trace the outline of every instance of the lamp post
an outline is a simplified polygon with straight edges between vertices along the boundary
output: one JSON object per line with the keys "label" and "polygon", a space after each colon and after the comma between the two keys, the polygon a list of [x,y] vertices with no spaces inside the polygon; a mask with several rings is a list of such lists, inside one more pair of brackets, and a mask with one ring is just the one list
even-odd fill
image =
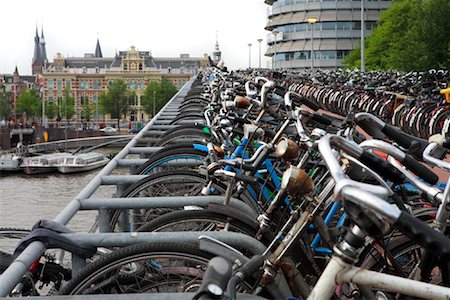
{"label": "lamp post", "polygon": [[311,24],[311,75],[313,75],[314,69],[314,25],[317,21],[317,18],[313,17],[311,17],[307,19],[308,23]]}
{"label": "lamp post", "polygon": [[155,103],[156,91],[153,91],[153,114],[152,119],[155,115]]}
{"label": "lamp post", "polygon": [[248,44],[249,50],[249,70],[251,67],[251,48],[252,44],[250,43]]}
{"label": "lamp post", "polygon": [[364,11],[364,0],[361,0],[361,43],[360,41],[361,47],[361,72],[365,72],[365,42],[364,44],[365,36],[365,30]]}
{"label": "lamp post", "polygon": [[277,30],[273,30],[272,33],[274,37],[274,52],[272,65],[272,69],[276,69],[276,54],[277,56],[276,50],[276,46],[277,36],[279,33]]}
{"label": "lamp post", "polygon": [[260,38],[261,39],[257,39],[257,40],[259,44],[259,68],[261,68],[261,42],[264,40]]}

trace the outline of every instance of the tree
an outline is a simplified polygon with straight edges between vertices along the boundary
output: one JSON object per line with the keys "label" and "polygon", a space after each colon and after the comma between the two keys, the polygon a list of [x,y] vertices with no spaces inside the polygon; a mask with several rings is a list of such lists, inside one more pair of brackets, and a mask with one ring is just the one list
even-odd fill
{"label": "tree", "polygon": [[51,120],[57,115],[59,108],[56,104],[52,102],[50,103],[47,102],[45,109],[46,116]]}
{"label": "tree", "polygon": [[94,112],[94,108],[92,104],[88,103],[86,103],[82,105],[82,111],[81,113],[82,119],[86,120],[86,122],[88,122],[90,121],[92,116]]}
{"label": "tree", "polygon": [[64,99],[62,105],[62,113],[65,118],[66,118],[68,124],[69,122],[70,124],[70,120],[75,114],[75,101],[74,97],[70,96],[69,90],[66,88],[64,91]]}
{"label": "tree", "polygon": [[103,113],[109,113],[112,118],[117,118],[117,127],[119,131],[120,125],[120,121],[121,117],[126,115],[129,109],[131,93],[127,89],[126,83],[122,80],[114,80],[108,88],[107,93],[101,93],[100,98],[101,106],[103,110]]}
{"label": "tree", "polygon": [[6,119],[10,118],[11,112],[11,97],[10,93],[5,92],[4,89],[0,89],[0,119]]}
{"label": "tree", "polygon": [[176,86],[169,80],[165,78],[162,78],[161,81],[151,81],[147,86],[141,99],[141,104],[144,108],[145,112],[152,115],[160,110],[165,104],[169,100],[176,94],[177,90]]}
{"label": "tree", "polygon": [[42,103],[41,99],[36,96],[36,92],[33,90],[23,90],[20,94],[17,100],[16,107],[16,112],[22,113],[26,113],[27,117],[31,117],[42,116]]}
{"label": "tree", "polygon": [[[366,69],[395,69],[403,71],[418,70],[425,70],[431,68],[450,67],[450,34],[450,24],[449,20],[450,10],[450,2],[446,0],[398,0],[393,2],[390,8],[382,13],[377,27],[371,36],[366,39]],[[352,67],[360,67],[359,47],[344,59],[344,63]]]}

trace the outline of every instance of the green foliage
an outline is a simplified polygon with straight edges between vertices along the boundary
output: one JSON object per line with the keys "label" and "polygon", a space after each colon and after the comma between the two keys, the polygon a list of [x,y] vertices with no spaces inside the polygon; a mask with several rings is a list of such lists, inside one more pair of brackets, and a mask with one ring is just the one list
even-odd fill
{"label": "green foliage", "polygon": [[4,89],[0,89],[0,119],[6,119],[10,118],[11,114],[11,94],[4,91]]}
{"label": "green foliage", "polygon": [[[450,1],[444,0],[398,0],[393,2],[392,6],[381,14],[379,25],[366,40],[366,66],[367,70],[384,69],[395,69],[403,71],[420,70],[442,67],[450,68]],[[359,47],[343,60],[350,67],[360,67],[360,49]]]}
{"label": "green foliage", "polygon": [[55,103],[48,103],[47,101],[45,108],[45,113],[47,117],[51,120],[57,115],[59,108]]}
{"label": "green foliage", "polygon": [[176,94],[177,90],[176,86],[169,80],[165,78],[162,78],[161,81],[151,81],[148,85],[141,98],[141,105],[143,106],[146,113],[152,115],[155,111],[155,114]]}
{"label": "green foliage", "polygon": [[23,90],[20,94],[17,100],[16,105],[16,113],[20,114],[24,112],[26,113],[27,117],[31,117],[42,116],[42,103],[41,99],[37,97],[35,91],[33,90]]}
{"label": "green foliage", "polygon": [[86,120],[88,122],[90,121],[95,112],[95,110],[94,105],[87,103],[83,105],[82,106],[82,110],[81,115],[82,119]]}
{"label": "green foliage", "polygon": [[122,80],[114,80],[108,88],[107,93],[102,93],[100,96],[100,101],[103,113],[110,114],[112,118],[117,118],[117,124],[119,129],[119,127],[121,117],[126,115],[129,109],[130,104],[130,99],[132,94],[128,91],[126,83]]}
{"label": "green foliage", "polygon": [[75,101],[74,97],[70,96],[69,91],[67,88],[64,91],[64,97],[62,105],[62,116],[67,119],[68,124],[69,123],[71,118],[75,115]]}

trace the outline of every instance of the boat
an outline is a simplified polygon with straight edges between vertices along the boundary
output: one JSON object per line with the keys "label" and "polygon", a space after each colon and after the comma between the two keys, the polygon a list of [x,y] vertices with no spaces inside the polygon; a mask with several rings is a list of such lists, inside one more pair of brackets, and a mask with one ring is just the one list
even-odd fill
{"label": "boat", "polygon": [[68,156],[73,155],[70,153],[66,153],[62,152],[60,153],[44,154],[42,155],[26,157],[23,160],[20,166],[25,173],[30,175],[47,173],[56,171],[57,170],[56,166],[58,162]]}
{"label": "boat", "polygon": [[84,153],[74,154],[70,156],[67,156],[59,160],[57,164],[55,165],[59,172],[64,174],[71,173],[83,172],[88,171],[102,167],[108,163],[109,159],[103,154],[94,152]]}
{"label": "boat", "polygon": [[0,172],[12,172],[19,171],[21,170],[20,166],[23,160],[22,156],[14,154],[6,154],[0,156]]}

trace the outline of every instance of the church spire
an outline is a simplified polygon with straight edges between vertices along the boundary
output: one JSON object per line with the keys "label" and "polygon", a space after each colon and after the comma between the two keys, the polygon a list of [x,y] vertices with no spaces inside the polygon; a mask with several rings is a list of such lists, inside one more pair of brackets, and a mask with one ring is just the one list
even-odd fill
{"label": "church spire", "polygon": [[46,48],[46,43],[44,38],[43,25],[41,28],[41,37],[40,42],[41,58],[43,64],[47,59]]}
{"label": "church spire", "polygon": [[221,52],[219,48],[218,37],[218,32],[216,32],[216,38],[215,51],[213,53],[213,62],[215,62],[217,64],[221,59]]}
{"label": "church spire", "polygon": [[32,73],[33,75],[39,73],[42,68],[42,64],[43,62],[41,54],[41,47],[40,40],[38,32],[38,27],[36,23],[36,33],[34,39],[34,54],[32,62]]}
{"label": "church spire", "polygon": [[95,57],[100,58],[102,58],[102,56],[103,58],[101,49],[100,45],[99,40],[97,37],[97,42],[95,52]]}

